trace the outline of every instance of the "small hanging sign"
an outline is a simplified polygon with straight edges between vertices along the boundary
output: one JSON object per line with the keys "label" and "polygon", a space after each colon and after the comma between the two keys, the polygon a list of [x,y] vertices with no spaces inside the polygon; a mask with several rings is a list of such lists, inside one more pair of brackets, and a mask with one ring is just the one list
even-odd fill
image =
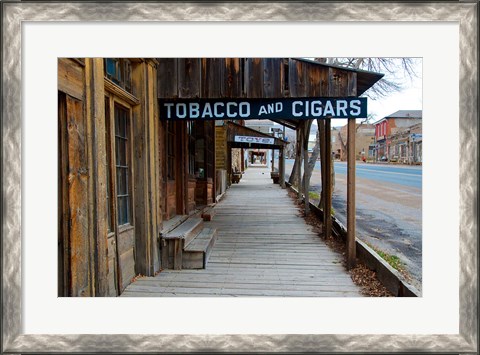
{"label": "small hanging sign", "polygon": [[261,137],[247,136],[235,136],[234,139],[235,142],[248,143],[253,143],[262,144],[273,145],[274,143],[274,138]]}

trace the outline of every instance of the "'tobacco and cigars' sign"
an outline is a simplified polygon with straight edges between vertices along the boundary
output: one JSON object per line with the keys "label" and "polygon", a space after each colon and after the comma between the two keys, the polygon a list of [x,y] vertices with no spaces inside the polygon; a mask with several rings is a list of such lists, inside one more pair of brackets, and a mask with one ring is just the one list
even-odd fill
{"label": "'tobacco and cigars' sign", "polygon": [[258,119],[315,119],[328,117],[333,118],[367,118],[367,98],[318,98],[294,98],[272,99],[185,99],[159,100],[160,120],[187,120]]}

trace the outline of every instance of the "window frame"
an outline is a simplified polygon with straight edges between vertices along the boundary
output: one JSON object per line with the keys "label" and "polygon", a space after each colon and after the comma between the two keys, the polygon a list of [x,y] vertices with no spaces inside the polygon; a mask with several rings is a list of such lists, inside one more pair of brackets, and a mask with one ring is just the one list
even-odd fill
{"label": "window frame", "polygon": [[[133,182],[132,165],[133,161],[132,154],[133,148],[132,139],[133,135],[131,131],[132,127],[131,121],[132,117],[132,109],[124,106],[114,98],[114,109],[113,116],[115,121],[113,127],[115,139],[113,139],[115,155],[114,167],[115,169],[115,180],[116,186],[115,195],[117,206],[116,210],[117,224],[118,227],[133,225],[133,201],[132,194],[133,190],[132,188]],[[117,126],[117,118],[116,113],[123,110],[125,114],[125,136],[118,135],[116,130]],[[117,157],[119,144],[117,144],[117,140],[123,140],[125,143],[125,165],[119,165]],[[125,170],[126,173],[125,178],[125,194],[119,194],[120,183],[118,169]],[[126,219],[125,223],[120,223],[120,199],[126,198]]]}
{"label": "window frame", "polygon": [[[133,172],[134,166],[133,151],[134,147],[133,138],[133,107],[127,102],[110,92],[105,91],[105,105],[108,101],[109,110],[109,118],[105,117],[106,121],[105,123],[107,132],[106,151],[110,159],[107,169],[107,173],[110,173],[111,181],[110,180],[111,194],[108,207],[112,212],[112,224],[113,230],[109,230],[109,235],[116,232],[121,232],[134,226],[134,183]],[[117,171],[119,167],[117,161],[117,149],[116,114],[117,108],[126,112],[126,124],[125,131],[127,135],[126,151],[125,156],[125,166],[127,170],[126,181],[127,194],[119,196],[119,177]],[[124,221],[120,218],[119,201],[119,197],[127,197],[127,219],[126,223],[120,223]],[[105,107],[105,115],[108,113]]]}

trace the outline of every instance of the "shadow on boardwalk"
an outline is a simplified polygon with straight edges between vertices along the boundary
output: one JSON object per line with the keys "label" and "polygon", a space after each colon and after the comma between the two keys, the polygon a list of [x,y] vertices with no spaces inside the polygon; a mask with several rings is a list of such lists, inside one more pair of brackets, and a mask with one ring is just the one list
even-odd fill
{"label": "shadow on boardwalk", "polygon": [[156,276],[141,278],[127,287],[122,296],[152,297],[161,296],[288,296],[342,297],[361,296],[359,287],[355,285],[341,263],[341,256],[331,251],[300,215],[292,200],[288,196],[287,191],[272,183],[269,168],[249,167],[239,184],[235,184],[226,192],[224,199],[215,206],[216,214],[212,222],[204,223],[211,228],[217,228],[218,237],[205,270],[165,270]]}

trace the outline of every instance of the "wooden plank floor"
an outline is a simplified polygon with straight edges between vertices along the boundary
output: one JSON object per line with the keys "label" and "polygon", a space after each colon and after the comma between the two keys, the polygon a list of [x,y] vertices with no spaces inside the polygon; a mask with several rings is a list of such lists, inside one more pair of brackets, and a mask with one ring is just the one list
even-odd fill
{"label": "wooden plank floor", "polygon": [[127,287],[122,296],[146,297],[171,296],[266,296],[341,297],[361,296],[360,290],[353,282],[341,263],[339,255],[331,251],[299,214],[298,210],[287,195],[287,191],[272,183],[268,169],[249,167],[239,184],[234,184],[227,192],[221,202],[216,205],[216,214],[212,222],[205,222],[205,227],[217,228],[217,241],[213,249],[206,270],[165,270],[156,276],[139,279]]}

